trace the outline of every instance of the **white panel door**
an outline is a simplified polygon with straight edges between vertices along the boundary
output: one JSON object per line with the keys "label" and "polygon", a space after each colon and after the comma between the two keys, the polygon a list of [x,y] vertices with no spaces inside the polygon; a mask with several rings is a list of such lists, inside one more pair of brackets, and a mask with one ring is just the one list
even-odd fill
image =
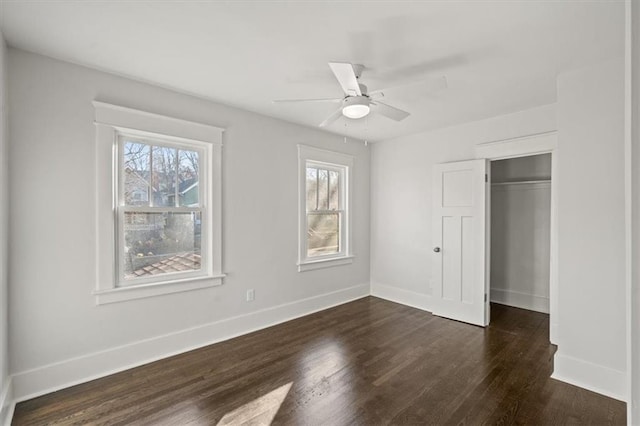
{"label": "white panel door", "polygon": [[489,305],[486,295],[488,291],[488,269],[486,263],[488,256],[488,238],[487,209],[489,205],[488,176],[487,160],[482,159],[434,165],[433,195],[434,199],[433,214],[433,267],[434,272],[433,291],[433,314],[481,326],[489,325]]}

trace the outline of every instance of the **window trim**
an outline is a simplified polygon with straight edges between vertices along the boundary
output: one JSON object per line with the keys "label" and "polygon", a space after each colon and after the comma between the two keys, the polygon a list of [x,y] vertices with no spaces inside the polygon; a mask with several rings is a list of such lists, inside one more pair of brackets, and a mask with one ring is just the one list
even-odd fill
{"label": "window trim", "polygon": [[[351,220],[352,216],[352,194],[354,157],[350,155],[299,144],[298,149],[298,177],[299,203],[298,220],[299,224],[298,237],[298,271],[301,272],[353,263],[352,230]],[[339,253],[312,257],[307,257],[307,222],[308,218],[306,206],[306,169],[308,163],[316,164],[320,167],[326,167],[340,172],[342,178],[340,184],[341,193],[340,200],[342,215],[340,234],[341,251]]]}
{"label": "window trim", "polygon": [[[222,128],[100,102],[94,101],[96,136],[96,284],[93,294],[98,305],[204,288],[221,285],[225,275],[222,271],[222,184]],[[200,271],[175,274],[153,282],[138,282],[133,285],[120,285],[120,262],[117,245],[120,232],[116,227],[122,224],[116,217],[120,212],[120,193],[117,179],[121,179],[119,147],[121,135],[152,144],[165,143],[172,146],[181,145],[192,150],[195,144],[204,150],[204,175],[201,191],[208,191],[207,220],[202,220],[209,226],[201,232],[207,232],[206,256],[203,252],[203,264],[208,265]]]}

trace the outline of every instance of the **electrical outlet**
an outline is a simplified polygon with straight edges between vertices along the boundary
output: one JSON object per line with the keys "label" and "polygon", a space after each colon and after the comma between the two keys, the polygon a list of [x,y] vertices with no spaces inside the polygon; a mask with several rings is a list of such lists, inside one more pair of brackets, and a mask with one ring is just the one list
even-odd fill
{"label": "electrical outlet", "polygon": [[246,301],[249,302],[254,300],[255,298],[255,293],[254,289],[248,289],[246,295]]}

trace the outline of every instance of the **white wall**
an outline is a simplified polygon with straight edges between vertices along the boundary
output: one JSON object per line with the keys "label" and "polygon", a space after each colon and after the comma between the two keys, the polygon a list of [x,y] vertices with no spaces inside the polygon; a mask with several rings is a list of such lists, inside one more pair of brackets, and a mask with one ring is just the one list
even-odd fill
{"label": "white wall", "polygon": [[624,165],[624,67],[621,59],[559,75],[558,81],[559,189],[558,222],[559,234],[558,244],[559,286],[558,351],[555,357],[555,377],[622,399],[626,398],[626,376],[625,220]]}
{"label": "white wall", "polygon": [[[490,293],[491,301],[521,308],[542,312],[549,313],[551,192],[551,184],[547,182],[524,183],[491,185],[491,260]],[[496,161],[491,162],[491,175],[492,183],[522,181],[537,179],[551,179],[551,153]]]}
{"label": "white wall", "polygon": [[628,21],[627,48],[627,66],[629,89],[628,119],[627,126],[629,133],[627,143],[627,204],[629,237],[628,246],[629,252],[627,258],[629,262],[627,266],[630,298],[628,306],[632,309],[628,316],[630,320],[630,328],[628,332],[628,342],[631,346],[629,356],[628,365],[630,369],[629,376],[630,381],[629,386],[630,396],[628,404],[628,424],[640,425],[640,3],[628,1],[627,6]]}
{"label": "white wall", "polygon": [[8,89],[7,74],[7,49],[2,35],[0,32],[0,424],[4,424],[5,418],[9,415],[11,396],[10,381],[8,375],[8,324],[9,320],[8,313],[8,219],[9,204],[8,191],[8,127],[7,90]]}
{"label": "white wall", "polygon": [[506,139],[556,130],[556,116],[555,105],[548,105],[528,110],[431,132],[423,133],[374,144],[372,149],[371,200],[371,269],[372,293],[387,298],[429,310],[432,251],[431,220],[432,194],[432,168],[434,164],[475,158],[475,144]]}
{"label": "white wall", "polygon": [[628,119],[629,132],[627,165],[628,183],[627,193],[628,199],[630,237],[628,259],[630,264],[628,265],[630,292],[630,330],[628,330],[628,341],[631,345],[629,362],[630,394],[630,401],[628,407],[628,420],[630,424],[640,425],[640,4],[629,1],[627,5],[629,24],[627,39],[629,45],[627,70],[630,86]]}
{"label": "white wall", "polygon": [[[369,150],[360,142],[343,143],[343,138],[137,82],[21,51],[9,49],[11,172],[11,311],[10,340],[11,370],[17,399],[152,359],[241,333],[369,293]],[[228,275],[221,287],[98,306],[92,295],[96,277],[94,166],[95,140],[91,100],[95,99],[226,128],[223,152],[223,218],[224,270]],[[354,264],[301,273],[297,272],[297,143],[307,144],[354,155]],[[245,292],[255,288],[255,302],[245,303]]]}

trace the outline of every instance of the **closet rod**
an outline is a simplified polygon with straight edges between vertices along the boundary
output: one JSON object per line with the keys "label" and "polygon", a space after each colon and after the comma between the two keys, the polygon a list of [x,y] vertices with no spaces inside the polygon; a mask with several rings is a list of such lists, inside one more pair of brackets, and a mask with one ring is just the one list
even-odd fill
{"label": "closet rod", "polygon": [[541,179],[537,180],[530,180],[520,181],[498,182],[492,182],[492,186],[495,185],[519,185],[528,184],[547,183],[551,183],[551,179]]}

